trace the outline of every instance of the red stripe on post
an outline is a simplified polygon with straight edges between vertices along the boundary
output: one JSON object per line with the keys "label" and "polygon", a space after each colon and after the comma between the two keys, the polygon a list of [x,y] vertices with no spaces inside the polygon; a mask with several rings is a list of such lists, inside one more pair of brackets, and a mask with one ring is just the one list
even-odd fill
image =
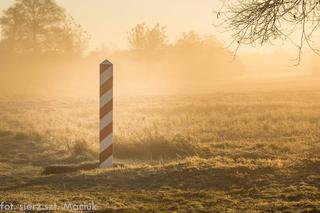
{"label": "red stripe on post", "polygon": [[100,97],[104,95],[105,93],[111,89],[112,89],[113,85],[113,79],[111,76],[111,78],[107,80],[107,81],[103,83],[104,84],[100,86]]}
{"label": "red stripe on post", "polygon": [[104,63],[100,64],[100,74],[101,74],[106,70],[112,66],[114,66],[109,62],[111,64],[103,64],[106,62],[102,62]]}
{"label": "red stripe on post", "polygon": [[100,157],[100,162],[102,162],[106,160],[111,156],[113,155],[113,146],[112,143],[109,147],[102,152],[101,151],[100,156],[99,159]]}
{"label": "red stripe on post", "polygon": [[113,130],[113,124],[112,122],[109,124],[104,128],[100,131],[100,141],[104,140],[109,134],[112,134]]}
{"label": "red stripe on post", "polygon": [[101,119],[107,114],[112,111],[113,107],[113,100],[110,101],[105,105],[101,108],[100,109],[100,119]]}

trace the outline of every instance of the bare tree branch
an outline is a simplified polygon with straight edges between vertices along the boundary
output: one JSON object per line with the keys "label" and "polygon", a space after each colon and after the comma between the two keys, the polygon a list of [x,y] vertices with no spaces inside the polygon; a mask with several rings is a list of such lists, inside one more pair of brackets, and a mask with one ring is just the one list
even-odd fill
{"label": "bare tree branch", "polygon": [[[227,30],[232,32],[233,43],[237,43],[235,51],[236,53],[242,44],[259,44],[263,45],[277,39],[288,40],[298,48],[297,64],[300,64],[302,52],[305,44],[315,53],[320,55],[320,51],[316,47],[313,41],[320,41],[314,39],[320,28],[320,0],[222,0],[222,7],[217,11],[215,11],[219,20],[219,25]],[[295,41],[294,37],[299,36],[299,41]]]}

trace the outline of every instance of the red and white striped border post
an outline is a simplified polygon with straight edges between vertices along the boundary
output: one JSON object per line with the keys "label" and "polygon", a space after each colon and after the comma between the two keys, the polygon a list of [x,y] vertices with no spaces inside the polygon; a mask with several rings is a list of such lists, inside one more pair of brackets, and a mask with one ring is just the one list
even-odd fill
{"label": "red and white striped border post", "polygon": [[113,64],[107,60],[106,60],[100,64],[100,151],[99,155],[100,163],[100,168],[108,168],[112,167],[113,163],[113,142],[112,144],[113,136]]}

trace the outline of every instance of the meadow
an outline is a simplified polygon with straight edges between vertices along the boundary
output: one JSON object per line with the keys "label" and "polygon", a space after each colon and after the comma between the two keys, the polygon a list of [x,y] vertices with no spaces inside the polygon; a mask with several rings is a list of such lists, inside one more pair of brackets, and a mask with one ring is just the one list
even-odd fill
{"label": "meadow", "polygon": [[80,203],[93,200],[98,206],[97,212],[266,212],[320,212],[320,91],[318,87],[308,88],[291,87],[290,89],[252,89],[215,91],[200,94],[121,96],[115,97],[114,128],[114,150],[115,164],[114,168],[105,170],[95,169],[81,169],[59,174],[44,173],[45,168],[54,165],[75,165],[79,166],[95,164],[98,157],[98,100],[83,98],[17,98],[3,95],[0,100],[0,201],[17,204],[30,203],[55,203],[61,207],[66,202]]}

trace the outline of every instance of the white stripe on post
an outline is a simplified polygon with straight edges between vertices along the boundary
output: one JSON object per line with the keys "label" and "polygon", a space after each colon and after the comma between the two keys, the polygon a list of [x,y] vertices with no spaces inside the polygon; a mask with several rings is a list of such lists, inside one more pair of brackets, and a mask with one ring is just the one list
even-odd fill
{"label": "white stripe on post", "polygon": [[100,150],[99,154],[100,168],[108,168],[112,167],[113,163],[113,145],[112,141],[113,137],[113,112],[112,114],[113,108],[113,67],[112,63],[107,60],[100,64],[100,123]]}
{"label": "white stripe on post", "polygon": [[112,98],[113,94],[113,90],[111,88],[109,91],[104,94],[104,95],[100,97],[100,107],[104,106],[106,104],[110,101],[111,101],[113,97]]}

